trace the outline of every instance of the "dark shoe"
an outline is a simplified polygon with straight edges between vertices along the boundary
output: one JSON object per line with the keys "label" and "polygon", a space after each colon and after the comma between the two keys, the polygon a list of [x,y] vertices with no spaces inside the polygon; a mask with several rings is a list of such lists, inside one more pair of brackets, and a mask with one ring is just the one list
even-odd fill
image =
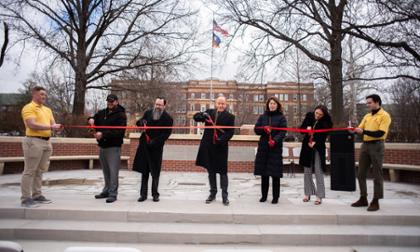
{"label": "dark shoe", "polygon": [[211,202],[215,200],[215,196],[210,195],[206,200],[205,202],[206,204],[210,204]]}
{"label": "dark shoe", "polygon": [[303,202],[309,202],[310,200],[310,196],[305,195],[304,199],[303,197]]}
{"label": "dark shoe", "polygon": [[26,199],[21,202],[21,206],[27,208],[34,208],[39,207],[33,199],[29,198],[27,199]]}
{"label": "dark shoe", "polygon": [[118,199],[115,197],[109,197],[106,199],[106,203],[112,203],[116,201]]}
{"label": "dark shoe", "polygon": [[265,202],[267,199],[267,197],[261,197],[259,201],[260,202]]}
{"label": "dark shoe", "polygon": [[367,210],[368,211],[378,211],[380,209],[379,204],[379,200],[376,198],[374,198],[370,204]]}
{"label": "dark shoe", "polygon": [[108,194],[102,193],[95,195],[95,199],[99,199],[108,198]]}
{"label": "dark shoe", "polygon": [[228,199],[226,198],[227,199],[223,199],[223,205],[228,206],[230,203]]}
{"label": "dark shoe", "polygon": [[271,203],[273,204],[277,204],[278,202],[278,198],[274,198]]}
{"label": "dark shoe", "polygon": [[53,202],[52,201],[48,199],[41,195],[42,196],[40,196],[33,198],[33,201],[35,201],[35,203],[45,204],[49,204]]}
{"label": "dark shoe", "polygon": [[322,203],[322,199],[321,198],[317,198],[314,204],[317,205],[321,205]]}
{"label": "dark shoe", "polygon": [[153,202],[159,202],[159,196],[153,196]]}
{"label": "dark shoe", "polygon": [[143,196],[140,196],[137,201],[139,202],[143,202],[143,201],[147,200],[147,197]]}
{"label": "dark shoe", "polygon": [[368,206],[368,204],[367,197],[361,196],[358,201],[357,201],[350,205],[353,207],[364,207]]}

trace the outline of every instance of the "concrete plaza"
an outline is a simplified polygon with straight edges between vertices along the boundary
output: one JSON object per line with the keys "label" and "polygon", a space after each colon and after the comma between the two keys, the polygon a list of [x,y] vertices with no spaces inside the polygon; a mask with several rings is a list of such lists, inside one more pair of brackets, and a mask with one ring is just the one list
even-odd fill
{"label": "concrete plaza", "polygon": [[[0,177],[0,240],[10,240],[17,241],[23,245],[26,251],[44,251],[47,246],[49,251],[62,251],[69,246],[121,246],[138,248],[144,251],[204,251],[208,249],[232,249],[236,250],[265,249],[272,251],[312,251],[318,248],[327,251],[417,251],[420,246],[420,186],[402,183],[385,182],[385,199],[381,201],[381,210],[374,213],[367,212],[365,208],[350,208],[350,203],[358,198],[358,192],[339,192],[329,190],[329,177],[326,175],[327,197],[320,206],[314,206],[313,201],[303,204],[303,175],[298,173],[294,178],[285,177],[281,181],[281,195],[279,205],[270,204],[270,195],[267,203],[259,203],[260,189],[260,179],[248,173],[229,173],[230,207],[222,206],[220,192],[216,202],[209,205],[203,203],[208,194],[207,173],[162,172],[160,186],[161,201],[156,203],[151,200],[141,203],[136,202],[139,195],[140,175],[133,171],[121,170],[118,202],[109,205],[103,200],[95,200],[92,196],[102,190],[102,174],[100,170],[51,171],[45,174],[43,191],[45,196],[53,200],[52,204],[42,205],[38,208],[26,209],[20,207],[20,175],[5,175]],[[369,180],[369,189],[373,188]]]}

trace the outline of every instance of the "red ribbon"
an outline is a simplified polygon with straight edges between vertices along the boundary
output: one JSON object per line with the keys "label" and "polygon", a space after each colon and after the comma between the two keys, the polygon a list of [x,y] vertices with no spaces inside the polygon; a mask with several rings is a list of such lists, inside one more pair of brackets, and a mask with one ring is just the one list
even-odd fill
{"label": "red ribbon", "polygon": [[[118,129],[135,130],[139,130],[168,129],[240,129],[242,126],[93,126],[85,125],[87,126],[79,125],[64,125],[65,128],[74,128],[97,129]],[[272,130],[286,131],[302,133],[321,133],[337,131],[354,131],[355,129],[354,127],[340,128],[318,129],[314,130],[314,129],[309,130],[307,129],[292,128],[282,127],[271,127]],[[264,127],[256,127],[262,129]]]}

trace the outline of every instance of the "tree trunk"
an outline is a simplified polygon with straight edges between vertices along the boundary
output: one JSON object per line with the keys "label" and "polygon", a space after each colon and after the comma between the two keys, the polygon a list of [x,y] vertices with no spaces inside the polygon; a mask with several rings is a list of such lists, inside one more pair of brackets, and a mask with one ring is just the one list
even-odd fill
{"label": "tree trunk", "polygon": [[345,126],[343,95],[343,76],[342,67],[343,63],[342,56],[342,21],[344,6],[346,2],[340,2],[339,6],[335,6],[335,1],[330,1],[331,23],[332,28],[331,31],[331,35],[329,39],[330,49],[330,59],[328,67],[330,78],[331,98],[332,112],[333,122],[335,126]]}
{"label": "tree trunk", "polygon": [[342,76],[343,78],[341,59],[339,63],[337,60],[335,65],[334,63],[329,66],[330,81],[331,89],[332,113],[332,117],[334,125],[339,126],[339,125],[343,126],[346,125],[345,123],[343,103],[343,87]]}
{"label": "tree trunk", "polygon": [[75,85],[75,89],[73,103],[73,114],[79,116],[84,115],[85,101],[85,100],[87,81],[85,73],[80,71],[76,71]]}

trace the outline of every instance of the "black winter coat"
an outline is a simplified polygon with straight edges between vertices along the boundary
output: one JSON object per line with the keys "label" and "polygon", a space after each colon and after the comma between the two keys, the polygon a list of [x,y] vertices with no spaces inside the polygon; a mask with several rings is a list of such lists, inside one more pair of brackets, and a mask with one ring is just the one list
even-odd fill
{"label": "black winter coat", "polygon": [[[302,142],[301,153],[300,152],[299,165],[306,167],[313,167],[314,161],[314,149],[319,152],[320,157],[322,170],[325,172],[326,168],[326,146],[325,142],[329,132],[325,132],[321,133],[313,133],[313,140],[315,143],[314,148],[309,147],[310,134],[306,133]],[[325,129],[332,128],[332,123],[323,117],[317,123],[313,112],[307,113],[303,122],[300,128],[305,130],[309,126],[315,129]]]}
{"label": "black winter coat", "polygon": [[280,111],[270,112],[266,111],[264,114],[259,117],[255,126],[254,130],[257,135],[261,135],[258,144],[258,148],[255,160],[255,164],[254,175],[268,176],[277,177],[283,177],[283,169],[282,154],[283,140],[286,135],[286,131],[272,130],[270,133],[272,138],[276,143],[273,148],[269,147],[269,135],[264,131],[263,126],[280,127],[287,127],[287,121],[284,115]]}
{"label": "black winter coat", "polygon": [[[171,134],[172,130],[170,129],[148,129],[142,133],[139,140],[139,144],[133,164],[133,170],[142,173],[146,173],[150,172],[154,176],[159,176],[161,169],[163,150],[164,143],[168,139]],[[165,111],[163,111],[161,117],[157,120],[153,120],[153,109],[146,111],[141,119],[138,120],[136,124],[138,126],[144,126],[145,121],[147,126],[173,126],[173,120],[171,116]],[[148,144],[146,140],[146,133],[150,138],[150,143]]]}
{"label": "black winter coat", "polygon": [[[228,129],[216,130],[217,134],[217,140],[214,145],[213,140],[214,129],[205,129],[199,148],[196,160],[196,165],[201,166],[207,169],[209,173],[215,173],[226,174],[228,170],[228,141],[232,138],[234,133],[234,129]],[[209,114],[216,125],[221,126],[234,126],[235,116],[227,111],[220,112],[217,118],[217,120],[215,119],[216,111],[215,109],[210,109],[205,111],[205,113]],[[194,120],[197,122],[205,122],[205,126],[211,126],[213,125],[205,121],[206,117],[204,116],[203,112],[199,112],[194,115]]]}
{"label": "black winter coat", "polygon": [[[116,109],[111,111],[107,108],[99,111],[93,116],[95,126],[127,126],[127,118],[125,112],[125,108],[120,105],[117,105]],[[103,129],[99,128],[95,130],[98,132],[102,132],[103,135],[101,139],[97,141],[99,146],[103,148],[116,147],[121,147],[125,133],[125,129]]]}

